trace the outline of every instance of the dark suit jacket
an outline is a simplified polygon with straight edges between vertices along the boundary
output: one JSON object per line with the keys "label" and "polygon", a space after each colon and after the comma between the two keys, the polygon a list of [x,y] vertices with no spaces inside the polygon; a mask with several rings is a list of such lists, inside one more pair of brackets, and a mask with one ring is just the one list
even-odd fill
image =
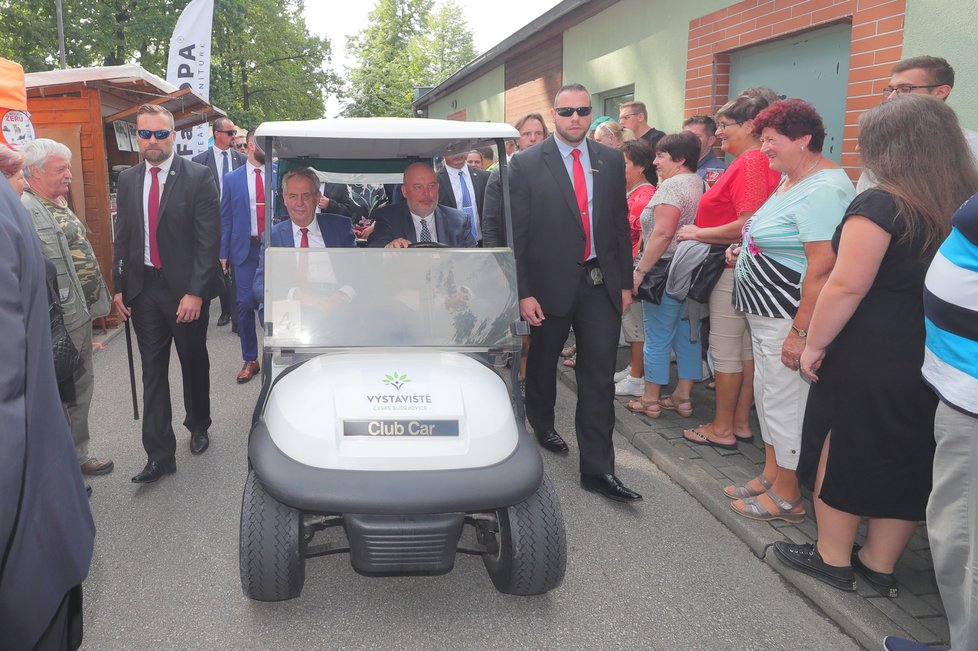
{"label": "dark suit jacket", "polygon": [[[584,249],[585,235],[571,181],[553,136],[512,158],[510,180],[514,242],[520,298],[535,297],[546,315],[564,316],[570,312],[582,273],[581,258]],[[587,143],[593,175],[592,216],[594,237],[593,245],[604,276],[605,286],[614,305],[621,309],[621,290],[632,288],[632,261],[624,177],[624,160],[621,152],[588,139]]]}
{"label": "dark suit jacket", "polygon": [[[345,216],[328,213],[318,213],[316,217],[319,228],[327,248],[356,248],[356,239],[352,227],[352,222]],[[272,228],[270,235],[270,246],[294,248],[296,244],[294,238],[292,220],[276,223]],[[259,263],[256,271],[253,289],[256,304],[262,306],[264,298],[264,245],[259,253]]]}
{"label": "dark suit jacket", "polygon": [[86,579],[93,550],[95,529],[70,433],[58,392],[54,369],[44,262],[32,221],[8,184],[0,181],[0,306],[0,360],[0,460],[4,461],[0,477],[0,640],[3,649],[31,649],[45,630],[67,591]]}
{"label": "dark suit jacket", "polygon": [[[214,150],[213,146],[209,146],[207,150],[193,157],[192,161],[208,167],[212,173],[214,181],[218,184],[219,191],[221,186],[219,180],[220,170],[215,159]],[[233,148],[229,148],[231,170],[230,168],[229,172],[242,166],[247,162],[247,157]]]}
{"label": "dark suit jacket", "polygon": [[[249,168],[246,164],[225,176],[225,190],[221,197],[221,234],[219,258],[229,260],[233,266],[242,264],[250,254],[251,240],[251,207],[249,185]],[[266,216],[270,216],[271,202],[266,202]],[[261,175],[264,179],[264,169]]]}
{"label": "dark suit jacket", "polygon": [[[417,235],[407,202],[382,207],[374,212],[375,228],[368,240],[368,247],[381,248],[395,239],[404,238],[413,243],[417,242]],[[458,209],[442,205],[436,205],[434,213],[436,233],[439,242],[450,247],[475,247],[477,242],[472,238],[470,217]]]}
{"label": "dark suit jacket", "polygon": [[[482,231],[483,213],[487,183],[491,174],[481,169],[467,166],[475,193],[474,199],[480,221],[480,232]],[[457,170],[453,170],[446,165],[438,172],[437,177],[439,184],[439,204],[455,208],[461,208],[457,204],[448,173],[457,174]]]}
{"label": "dark suit jacket", "polygon": [[351,199],[348,185],[340,183],[324,183],[323,196],[330,199],[325,213],[342,215],[353,221],[358,221],[361,217],[366,216],[366,212]]}
{"label": "dark suit jacket", "polygon": [[[200,297],[207,301],[216,295],[221,280],[217,273],[220,242],[220,206],[217,185],[206,167],[175,155],[161,196],[157,236],[163,272],[176,300],[187,294]],[[122,291],[127,305],[142,290],[144,278],[144,221],[142,197],[146,166],[144,162],[122,172],[119,177],[117,198],[118,212],[116,224],[114,250],[114,283],[116,292]],[[125,265],[125,282],[119,275],[119,261]]]}

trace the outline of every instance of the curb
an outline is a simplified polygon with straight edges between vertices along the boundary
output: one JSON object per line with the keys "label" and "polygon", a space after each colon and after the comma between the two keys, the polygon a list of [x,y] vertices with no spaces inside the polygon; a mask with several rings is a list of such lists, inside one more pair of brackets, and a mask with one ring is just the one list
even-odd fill
{"label": "curb", "polygon": [[[736,536],[763,562],[778,574],[819,609],[845,633],[866,649],[880,649],[885,636],[894,635],[915,639],[913,634],[905,630],[856,593],[845,593],[825,585],[814,579],[786,567],[771,554],[767,554],[768,547],[777,539],[788,540],[784,535],[773,537],[771,525],[746,519],[734,513],[729,506],[730,501],[722,492],[719,482],[690,460],[678,453],[671,444],[615,400],[615,430],[645,455],[661,470],[695,499]],[[572,370],[558,369],[558,379],[576,393],[577,385]]]}
{"label": "curb", "polygon": [[96,335],[93,332],[93,356],[97,354],[116,338],[123,333],[125,327],[123,323],[113,328],[107,329],[104,333]]}

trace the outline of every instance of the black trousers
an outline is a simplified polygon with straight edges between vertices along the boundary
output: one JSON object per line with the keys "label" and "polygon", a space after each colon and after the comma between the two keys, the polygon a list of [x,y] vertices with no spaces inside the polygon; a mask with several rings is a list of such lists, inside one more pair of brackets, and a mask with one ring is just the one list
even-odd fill
{"label": "black trousers", "polygon": [[168,370],[170,358],[171,342],[175,345],[181,366],[185,412],[184,426],[193,433],[204,432],[211,426],[209,391],[209,359],[206,344],[208,321],[208,302],[203,302],[200,316],[195,322],[176,324],[176,312],[180,301],[173,297],[164,272],[159,274],[147,267],[143,289],[132,301],[132,321],[141,358],[144,402],[142,429],[143,444],[150,461],[170,460],[174,458],[176,443],[173,429]]}
{"label": "black trousers", "polygon": [[78,585],[67,592],[53,616],[47,628],[31,651],[73,651],[79,648],[83,640],[83,621],[82,586]]}
{"label": "black trousers", "polygon": [[578,389],[575,424],[580,453],[580,472],[588,474],[609,474],[614,472],[615,459],[612,435],[614,428],[614,378],[621,317],[604,286],[591,286],[582,273],[573,306],[569,314],[564,316],[547,315],[542,324],[531,329],[531,343],[527,363],[525,396],[527,419],[535,431],[544,431],[554,427],[554,409],[556,397],[557,363],[571,326],[574,330],[577,344],[576,373]]}

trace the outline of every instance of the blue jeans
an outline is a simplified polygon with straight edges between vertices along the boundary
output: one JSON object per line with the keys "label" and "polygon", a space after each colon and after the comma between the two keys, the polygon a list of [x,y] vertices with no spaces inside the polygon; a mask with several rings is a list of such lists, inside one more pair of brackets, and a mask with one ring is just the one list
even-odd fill
{"label": "blue jeans", "polygon": [[664,386],[670,383],[670,351],[676,351],[678,378],[696,381],[702,380],[701,349],[700,344],[691,342],[689,321],[682,319],[686,303],[678,301],[667,294],[663,294],[662,302],[659,306],[648,302],[642,302],[645,337],[643,352],[645,371],[644,381]]}

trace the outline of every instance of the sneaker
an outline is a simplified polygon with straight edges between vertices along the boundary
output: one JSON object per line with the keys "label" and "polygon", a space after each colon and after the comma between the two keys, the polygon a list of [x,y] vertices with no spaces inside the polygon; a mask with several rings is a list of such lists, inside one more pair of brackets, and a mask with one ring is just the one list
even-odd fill
{"label": "sneaker", "polygon": [[913,641],[905,638],[901,638],[893,636],[886,636],[883,641],[883,649],[886,651],[940,651],[939,647],[934,647]]}
{"label": "sneaker", "polygon": [[831,586],[844,591],[854,591],[856,586],[854,573],[851,566],[841,567],[833,566],[824,562],[815,544],[793,544],[786,541],[776,541],[773,546],[775,554],[783,563],[795,569],[811,576]]}
{"label": "sneaker", "polygon": [[644,381],[640,378],[636,378],[628,376],[615,384],[615,396],[627,396],[640,397],[644,395]]}
{"label": "sneaker", "polygon": [[615,373],[614,377],[614,381],[616,384],[620,382],[626,378],[631,376],[631,367],[629,364],[626,368],[621,371]]}

